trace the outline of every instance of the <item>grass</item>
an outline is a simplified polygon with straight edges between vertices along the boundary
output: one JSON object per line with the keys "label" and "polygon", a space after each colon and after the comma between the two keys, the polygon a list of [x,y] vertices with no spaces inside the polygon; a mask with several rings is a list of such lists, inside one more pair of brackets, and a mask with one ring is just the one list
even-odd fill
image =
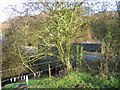
{"label": "grass", "polygon": [[[28,88],[109,88],[113,87],[116,88],[120,88],[119,81],[120,83],[120,78],[116,77],[112,77],[112,76],[108,79],[100,78],[99,79],[97,75],[93,75],[88,73],[84,73],[76,72],[72,71],[74,72],[71,72],[67,75],[66,76],[61,78],[62,77],[56,77],[58,78],[54,77],[48,78],[49,77],[37,79],[33,79],[29,80]],[[14,88],[20,83],[12,83],[14,84],[9,84],[4,87],[6,88]]]}

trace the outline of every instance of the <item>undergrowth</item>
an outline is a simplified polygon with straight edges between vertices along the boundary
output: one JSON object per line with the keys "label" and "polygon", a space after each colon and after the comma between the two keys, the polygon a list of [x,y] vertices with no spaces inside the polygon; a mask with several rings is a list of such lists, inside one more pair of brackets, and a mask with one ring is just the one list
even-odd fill
{"label": "undergrowth", "polygon": [[[97,75],[93,75],[89,73],[73,72],[75,71],[71,72],[67,75],[63,77],[54,77],[52,76],[51,78],[45,77],[47,78],[33,79],[29,80],[28,88],[120,88],[120,78],[111,76],[107,79],[103,78],[99,78]],[[12,83],[14,84],[9,84],[4,87],[7,88],[13,88],[17,87],[18,84],[21,84],[19,83]]]}

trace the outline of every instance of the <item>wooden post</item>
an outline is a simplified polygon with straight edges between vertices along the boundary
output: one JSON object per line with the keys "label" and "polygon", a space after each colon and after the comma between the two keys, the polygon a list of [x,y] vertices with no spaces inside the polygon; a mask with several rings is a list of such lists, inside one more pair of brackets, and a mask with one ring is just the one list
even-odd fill
{"label": "wooden post", "polygon": [[[58,68],[59,67],[55,67],[55,75],[59,74],[58,73]],[[58,62],[57,65],[58,66]]]}
{"label": "wooden post", "polygon": [[51,76],[51,71],[50,64],[48,64],[49,75],[49,79]]}
{"label": "wooden post", "polygon": [[76,50],[77,48],[76,53],[76,72],[79,68],[79,45],[77,44]]}

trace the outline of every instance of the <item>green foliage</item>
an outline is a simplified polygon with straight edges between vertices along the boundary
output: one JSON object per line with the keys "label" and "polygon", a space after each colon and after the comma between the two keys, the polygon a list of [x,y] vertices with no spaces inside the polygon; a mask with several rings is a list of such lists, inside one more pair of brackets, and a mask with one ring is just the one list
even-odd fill
{"label": "green foliage", "polygon": [[[31,88],[76,88],[80,87],[85,88],[110,88],[115,87],[113,88],[118,88],[120,87],[119,82],[120,78],[111,76],[110,79],[99,78],[90,74],[86,73],[74,72],[75,71],[69,73],[69,74],[62,78],[58,77],[57,78],[53,77],[49,78],[46,77],[46,78],[31,80],[29,80],[29,84],[28,87]],[[11,87],[11,88],[15,87],[18,83],[14,83],[16,84],[11,84],[4,87],[9,88]]]}

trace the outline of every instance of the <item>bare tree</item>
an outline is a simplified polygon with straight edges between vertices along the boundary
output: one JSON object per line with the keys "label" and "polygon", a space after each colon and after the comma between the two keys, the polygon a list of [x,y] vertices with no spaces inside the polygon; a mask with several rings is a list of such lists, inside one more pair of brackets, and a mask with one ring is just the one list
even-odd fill
{"label": "bare tree", "polygon": [[[58,57],[67,67],[67,69],[68,71],[72,69],[71,62],[70,64],[71,56],[71,43],[75,40],[77,36],[81,34],[82,31],[81,28],[82,25],[86,23],[85,22],[83,19],[84,11],[82,7],[81,9],[81,6],[83,2],[76,3],[76,2],[71,3],[61,2],[50,3],[46,2],[48,3],[42,3],[42,4],[47,10],[50,17],[47,21],[46,24],[42,24],[44,25],[44,28],[42,32],[40,31],[39,37],[42,41],[43,40],[45,46],[52,47],[56,47],[58,51],[58,54],[54,54],[54,52],[51,52],[51,55]],[[47,38],[44,38],[45,37]]]}

